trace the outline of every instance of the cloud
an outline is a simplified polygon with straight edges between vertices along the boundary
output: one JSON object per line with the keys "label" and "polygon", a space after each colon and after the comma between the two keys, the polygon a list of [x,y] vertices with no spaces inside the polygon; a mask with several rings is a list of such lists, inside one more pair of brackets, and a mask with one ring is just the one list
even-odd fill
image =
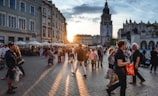
{"label": "cloud", "polygon": [[[84,20],[82,19],[97,23],[99,22],[101,14],[103,13],[104,6],[99,6],[98,4],[98,6],[91,4],[82,4],[78,6],[74,6],[73,8],[70,8],[62,10],[62,11],[64,15],[67,19],[69,21],[75,21],[76,23],[76,20],[73,19],[75,18],[79,19],[79,21],[77,20],[77,22],[81,22],[81,19]],[[114,7],[109,6],[110,8],[110,13],[113,14],[117,14],[117,13],[114,8]]]}
{"label": "cloud", "polygon": [[92,18],[92,21],[96,23],[100,23],[99,22],[101,18],[97,17],[96,18]]}
{"label": "cloud", "polygon": [[103,8],[99,6],[91,6],[87,4],[82,4],[82,5],[74,7],[72,10],[73,10],[73,14],[77,14],[88,13],[93,14],[97,13],[101,13],[101,12]]}
{"label": "cloud", "polygon": [[135,3],[139,3],[137,2],[141,0],[125,0],[126,2],[130,4]]}

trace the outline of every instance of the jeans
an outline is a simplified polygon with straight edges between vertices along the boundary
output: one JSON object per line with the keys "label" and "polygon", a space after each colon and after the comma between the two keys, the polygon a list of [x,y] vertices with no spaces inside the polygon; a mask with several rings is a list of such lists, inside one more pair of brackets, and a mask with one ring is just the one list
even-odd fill
{"label": "jeans", "polygon": [[136,75],[141,81],[145,81],[145,80],[138,71],[138,69],[135,69],[135,76],[133,76],[133,83],[136,83]]}
{"label": "jeans", "polygon": [[110,92],[114,90],[120,86],[121,87],[120,90],[120,96],[125,96],[126,93],[125,93],[127,85],[126,80],[126,70],[123,68],[118,68],[120,69],[116,69],[116,71],[115,71],[118,76],[119,80],[119,82],[114,84],[115,85],[110,86],[108,90],[109,92],[110,90]]}

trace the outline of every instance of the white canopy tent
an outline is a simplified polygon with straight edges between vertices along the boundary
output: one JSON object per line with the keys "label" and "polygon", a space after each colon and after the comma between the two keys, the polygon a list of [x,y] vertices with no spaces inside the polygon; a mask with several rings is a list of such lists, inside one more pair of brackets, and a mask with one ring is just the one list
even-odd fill
{"label": "white canopy tent", "polygon": [[37,46],[41,46],[42,44],[40,42],[36,41],[31,41],[26,44]]}
{"label": "white canopy tent", "polygon": [[41,45],[44,46],[50,46],[50,43],[46,42],[42,42]]}
{"label": "white canopy tent", "polygon": [[27,43],[23,41],[17,41],[13,44],[20,45],[25,45]]}
{"label": "white canopy tent", "polygon": [[61,47],[66,45],[62,43],[51,43],[52,46],[61,46]]}

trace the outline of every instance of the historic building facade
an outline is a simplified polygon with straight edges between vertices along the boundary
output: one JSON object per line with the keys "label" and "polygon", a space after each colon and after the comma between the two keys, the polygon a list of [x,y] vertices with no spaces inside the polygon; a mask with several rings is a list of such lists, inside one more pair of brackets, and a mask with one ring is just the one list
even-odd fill
{"label": "historic building facade", "polygon": [[73,42],[79,44],[92,45],[92,36],[90,35],[75,35],[74,38]]}
{"label": "historic building facade", "polygon": [[92,44],[95,45],[100,45],[101,43],[101,36],[99,35],[96,35],[92,36]]}
{"label": "historic building facade", "polygon": [[51,42],[55,42],[66,43],[67,41],[67,32],[66,27],[67,23],[66,25],[66,20],[65,18],[59,10],[55,6],[51,1],[43,0],[42,5],[42,31],[41,40],[42,42],[46,41]]}
{"label": "historic building facade", "polygon": [[126,21],[123,25],[123,28],[121,29],[119,29],[118,34],[118,39],[125,39],[131,43],[135,42],[139,44],[141,49],[151,49],[153,47],[158,47],[158,24],[157,22],[153,23],[147,22],[149,23],[145,23],[141,21],[140,23],[136,23],[134,20],[132,23],[132,20],[127,21],[126,19]]}
{"label": "historic building facade", "polygon": [[7,42],[11,41],[15,42],[21,40],[21,41],[25,41],[27,42],[32,40],[36,40],[40,42],[46,42],[44,41],[51,42],[58,42],[63,43],[68,40],[65,38],[67,37],[66,24],[66,20],[64,16],[62,14],[55,6],[51,1],[45,0],[0,0],[0,42],[5,43],[9,43]]}
{"label": "historic building facade", "polygon": [[1,1],[0,4],[0,42],[5,43],[9,42],[7,41],[12,41],[14,42],[19,40],[24,41],[29,41],[34,39],[40,34],[41,24],[41,16],[40,9],[41,1],[39,0],[0,0]]}
{"label": "historic building facade", "polygon": [[106,0],[105,6],[103,10],[103,13],[101,17],[100,30],[101,40],[101,44],[105,46],[109,46],[110,45],[110,41],[112,38],[112,30],[113,32],[112,28],[113,28],[111,17],[110,10],[109,10],[107,1]]}

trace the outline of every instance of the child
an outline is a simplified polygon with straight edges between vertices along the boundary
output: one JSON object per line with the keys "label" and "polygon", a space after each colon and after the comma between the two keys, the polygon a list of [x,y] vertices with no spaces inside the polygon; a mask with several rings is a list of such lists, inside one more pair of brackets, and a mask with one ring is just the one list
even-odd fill
{"label": "child", "polygon": [[95,51],[93,48],[90,54],[90,58],[92,66],[92,70],[94,67],[94,65],[96,69],[96,64],[97,54],[93,51]]}

